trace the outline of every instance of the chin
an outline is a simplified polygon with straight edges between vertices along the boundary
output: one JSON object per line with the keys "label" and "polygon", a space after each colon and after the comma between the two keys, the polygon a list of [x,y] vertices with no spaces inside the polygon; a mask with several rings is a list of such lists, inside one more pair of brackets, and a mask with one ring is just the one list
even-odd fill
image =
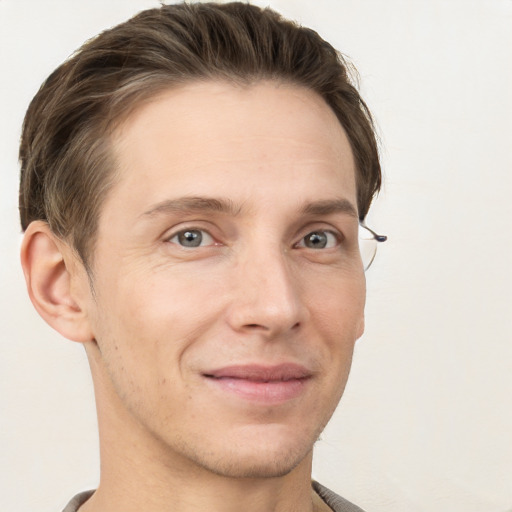
{"label": "chin", "polygon": [[239,436],[235,435],[223,442],[218,438],[216,445],[200,451],[196,448],[193,452],[183,445],[181,452],[197,466],[208,471],[213,474],[229,478],[250,479],[283,477],[291,472],[302,463],[310,465],[312,450],[320,432],[311,437],[297,432],[290,433],[287,429],[278,429],[273,432],[260,432],[256,429],[250,429]]}
{"label": "chin", "polygon": [[232,454],[220,460],[214,461],[211,460],[203,461],[203,467],[213,473],[217,475],[229,478],[250,479],[265,479],[282,477],[290,473],[308,457],[310,451],[298,454],[294,453],[274,453],[270,452],[264,453],[261,452],[251,457],[246,455]]}

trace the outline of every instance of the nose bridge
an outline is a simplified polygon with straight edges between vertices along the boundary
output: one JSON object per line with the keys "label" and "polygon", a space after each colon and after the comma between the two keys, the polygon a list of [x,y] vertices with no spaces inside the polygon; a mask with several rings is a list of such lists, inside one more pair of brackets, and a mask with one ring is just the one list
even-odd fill
{"label": "nose bridge", "polygon": [[272,245],[259,244],[257,248],[253,245],[241,254],[237,266],[238,270],[236,278],[236,295],[233,302],[231,319],[235,329],[257,329],[270,333],[283,332],[298,326],[304,317],[305,309],[301,299],[300,286],[297,274],[287,258],[285,251],[278,244]]}

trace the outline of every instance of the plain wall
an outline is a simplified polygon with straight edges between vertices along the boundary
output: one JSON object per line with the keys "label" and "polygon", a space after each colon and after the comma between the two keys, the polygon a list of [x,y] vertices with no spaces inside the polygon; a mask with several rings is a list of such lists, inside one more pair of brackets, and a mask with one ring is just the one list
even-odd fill
{"label": "plain wall", "polygon": [[[370,512],[504,512],[512,509],[512,198],[512,0],[275,0],[264,3],[315,29],[353,60],[361,74],[361,90],[375,116],[381,135],[385,185],[369,216],[369,225],[388,236],[368,274],[367,329],[357,346],[351,377],[341,404],[316,449],[314,477]],[[38,317],[27,298],[18,259],[21,236],[17,216],[17,149],[24,112],[43,79],[88,37],[157,2],[146,0],[72,1],[0,0],[0,224],[1,234],[0,275],[0,444],[0,509],[8,511],[58,512],[73,494],[98,484],[98,457],[94,398],[83,348],[58,336]]]}

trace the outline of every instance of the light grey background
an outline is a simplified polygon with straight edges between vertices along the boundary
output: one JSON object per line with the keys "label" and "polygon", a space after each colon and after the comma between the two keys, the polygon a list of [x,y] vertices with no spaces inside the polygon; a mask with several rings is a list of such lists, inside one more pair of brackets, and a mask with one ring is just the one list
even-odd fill
{"label": "light grey background", "polygon": [[[512,0],[271,0],[265,3],[317,30],[356,63],[361,75],[362,91],[377,120],[382,139],[385,188],[370,214],[369,225],[389,236],[368,275],[367,334],[358,342],[352,374],[344,399],[317,447],[314,477],[371,512],[504,512],[512,509],[512,198]],[[57,512],[74,493],[97,485],[98,463],[95,411],[86,360],[81,346],[62,339],[40,320],[27,299],[18,260],[20,237],[17,216],[17,148],[24,111],[43,79],[88,37],[157,2],[146,0],[71,1],[0,0],[0,224],[1,234],[0,275],[0,387],[0,509],[10,512]]]}

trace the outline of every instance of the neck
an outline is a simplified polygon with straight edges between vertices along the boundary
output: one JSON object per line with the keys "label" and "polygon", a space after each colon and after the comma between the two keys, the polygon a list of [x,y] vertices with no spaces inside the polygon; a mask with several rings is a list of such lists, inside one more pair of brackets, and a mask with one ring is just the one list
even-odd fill
{"label": "neck", "polygon": [[126,468],[132,463],[125,461],[125,466],[122,470],[117,466],[115,474],[103,472],[98,489],[91,499],[83,506],[80,512],[138,512],[142,509],[146,512],[169,512],[173,511],[188,512],[203,510],[214,512],[286,512],[293,510],[299,512],[312,512],[313,506],[309,471],[303,473],[302,479],[298,477],[298,472],[294,471],[286,476],[266,479],[246,479],[242,480],[211,475],[188,480],[171,471],[163,471],[159,469],[155,472],[147,471],[147,468],[139,468],[137,472]]}
{"label": "neck", "polygon": [[101,477],[98,489],[91,499],[83,506],[80,512],[138,512],[142,509],[146,512],[168,512],[173,511],[188,512],[202,510],[213,512],[283,512],[293,510],[299,512],[309,512],[313,511],[311,487],[311,454],[287,475],[269,478],[236,478],[217,475],[205,469],[194,467],[192,463],[183,460],[175,454],[169,454],[157,456],[155,452],[139,451],[136,444],[122,443],[114,447],[110,444],[103,444],[101,450]]}

